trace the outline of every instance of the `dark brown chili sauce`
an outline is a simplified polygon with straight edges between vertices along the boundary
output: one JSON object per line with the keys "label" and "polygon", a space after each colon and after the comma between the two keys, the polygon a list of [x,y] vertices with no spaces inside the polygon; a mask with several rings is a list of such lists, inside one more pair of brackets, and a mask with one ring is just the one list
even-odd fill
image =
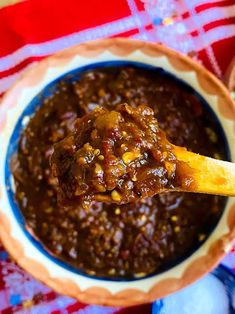
{"label": "dark brown chili sauce", "polygon": [[126,104],[120,104],[113,110],[98,106],[91,112],[74,121],[74,130],[63,139],[54,145],[54,150],[50,161],[53,175],[58,179],[57,192],[59,205],[68,206],[72,209],[78,206],[89,207],[92,201],[97,201],[120,204],[127,204],[175,188],[183,188],[184,182],[188,181],[187,173],[190,169],[186,168],[183,173],[179,168],[181,163],[176,158],[173,145],[167,141],[165,133],[160,128],[153,110],[145,105],[140,105],[134,108]]}
{"label": "dark brown chili sauce", "polygon": [[21,135],[18,152],[11,161],[16,187],[16,199],[25,218],[29,228],[52,254],[89,275],[112,277],[137,278],[166,269],[191,253],[206,237],[218,220],[223,209],[225,199],[217,196],[174,192],[163,194],[134,203],[124,205],[108,204],[97,202],[88,208],[78,207],[73,209],[57,205],[57,180],[52,176],[49,160],[53,150],[53,145],[62,139],[72,130],[75,119],[91,111],[98,105],[114,110],[120,103],[127,103],[132,107],[146,105],[153,109],[161,128],[165,131],[169,141],[179,146],[184,146],[192,151],[217,158],[225,158],[224,153],[215,124],[203,107],[199,99],[172,78],[149,70],[123,66],[91,70],[83,73],[77,82],[59,81],[56,93],[46,99],[31,118]]}

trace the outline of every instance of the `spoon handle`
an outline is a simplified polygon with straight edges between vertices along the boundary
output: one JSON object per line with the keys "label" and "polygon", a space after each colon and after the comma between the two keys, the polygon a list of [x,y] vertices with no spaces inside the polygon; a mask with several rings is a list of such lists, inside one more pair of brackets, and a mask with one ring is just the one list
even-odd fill
{"label": "spoon handle", "polygon": [[183,161],[186,167],[183,171],[179,171],[179,173],[185,173],[185,190],[188,191],[195,192],[228,196],[235,196],[235,163],[214,159],[190,152],[183,148],[175,146],[174,151],[176,156],[179,161]]}

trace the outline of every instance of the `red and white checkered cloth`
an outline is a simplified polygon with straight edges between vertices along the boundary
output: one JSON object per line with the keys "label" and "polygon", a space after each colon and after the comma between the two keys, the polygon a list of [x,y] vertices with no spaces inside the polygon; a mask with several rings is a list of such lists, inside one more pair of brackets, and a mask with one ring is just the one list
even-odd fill
{"label": "red and white checkered cloth", "polygon": [[[26,68],[36,61],[59,50],[78,43],[99,38],[122,36],[163,43],[190,56],[203,64],[221,79],[235,53],[235,0],[119,0],[111,1],[89,0],[85,1],[69,0],[64,1],[52,0],[0,0],[0,94],[4,93]],[[150,313],[151,305],[146,305],[129,309],[107,308],[82,304],[70,298],[58,295],[47,287],[39,283],[12,262],[5,251],[0,246],[0,313],[4,314],[11,313],[50,313],[109,314],[118,313],[139,314]],[[235,250],[223,262],[235,269]]]}

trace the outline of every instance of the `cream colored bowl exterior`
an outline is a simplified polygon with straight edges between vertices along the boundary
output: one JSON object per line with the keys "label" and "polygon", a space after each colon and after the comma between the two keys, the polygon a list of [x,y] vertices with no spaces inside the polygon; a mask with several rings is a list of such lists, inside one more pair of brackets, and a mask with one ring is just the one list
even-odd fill
{"label": "cream colored bowl exterior", "polygon": [[202,67],[189,59],[169,49],[159,45],[124,39],[108,39],[82,44],[63,51],[39,63],[25,74],[10,90],[5,96],[0,107],[0,234],[4,245],[17,262],[34,276],[59,292],[77,298],[83,302],[118,306],[138,304],[151,301],[157,298],[163,297],[191,283],[212,269],[230,248],[232,240],[235,236],[235,198],[230,198],[220,222],[206,242],[192,255],[180,264],[158,275],[149,278],[126,282],[109,281],[89,278],[69,271],[54,263],[34,247],[22,230],[17,221],[10,206],[4,181],[4,172],[5,158],[9,140],[19,117],[29,103],[45,86],[58,77],[76,68],[98,62],[112,60],[126,60],[135,61],[160,67],[175,75],[193,87],[206,100],[218,117],[226,135],[231,152],[232,159],[235,163],[235,140],[234,123],[235,113],[234,106],[226,90],[219,81],[210,74]]}

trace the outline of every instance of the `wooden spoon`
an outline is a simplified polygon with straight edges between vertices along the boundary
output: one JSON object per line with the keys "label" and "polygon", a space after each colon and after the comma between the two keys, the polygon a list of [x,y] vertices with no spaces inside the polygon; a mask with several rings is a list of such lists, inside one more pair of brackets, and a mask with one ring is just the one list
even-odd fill
{"label": "wooden spoon", "polygon": [[[166,189],[164,188],[156,192],[159,193],[170,192],[174,191],[181,192],[190,192],[210,194],[226,196],[235,196],[235,163],[224,161],[219,160],[204,156],[188,151],[184,148],[176,146],[174,146],[174,152],[176,157],[178,161],[182,161],[184,164],[184,177],[186,172],[188,173],[185,178],[184,183],[181,188],[175,187],[172,189]],[[112,203],[113,199],[108,195],[100,194],[96,194],[95,199],[103,202]]]}
{"label": "wooden spoon", "polygon": [[185,191],[220,195],[229,196],[235,196],[235,164],[230,162],[214,159],[190,152],[180,147],[174,146],[174,151],[176,156],[179,161],[182,161],[188,165],[188,175],[192,180],[192,184],[187,187]]}
{"label": "wooden spoon", "polygon": [[124,103],[118,106],[114,112],[103,108],[98,108],[82,118],[76,121],[74,131],[67,137],[55,145],[52,157],[52,169],[59,182],[59,197],[65,202],[77,204],[80,200],[83,205],[93,200],[122,204],[133,202],[146,197],[151,197],[156,194],[171,191],[204,193],[231,196],[235,196],[235,164],[206,157],[189,151],[185,148],[173,145],[167,139],[165,133],[161,130],[155,117],[153,110],[144,105],[133,108]]}

